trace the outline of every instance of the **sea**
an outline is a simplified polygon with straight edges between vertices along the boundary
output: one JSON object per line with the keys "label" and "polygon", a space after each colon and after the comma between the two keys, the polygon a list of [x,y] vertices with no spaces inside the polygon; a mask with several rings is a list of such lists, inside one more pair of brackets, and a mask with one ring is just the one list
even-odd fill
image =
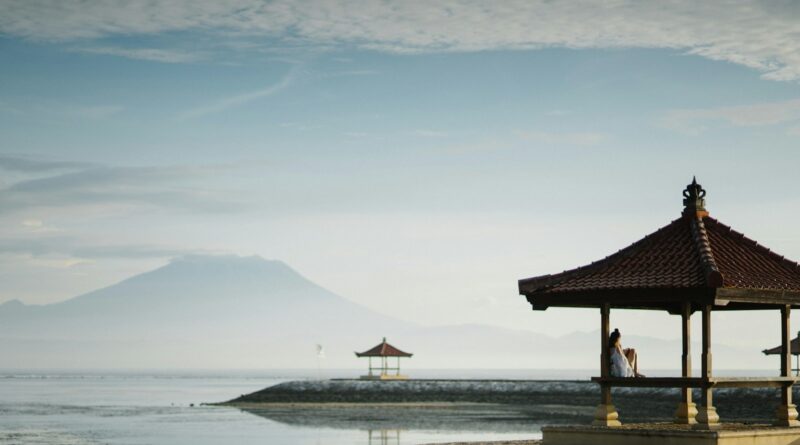
{"label": "sea", "polygon": [[[288,445],[396,445],[495,440],[525,440],[541,438],[541,423],[534,419],[513,423],[486,421],[481,424],[452,422],[424,422],[420,428],[392,425],[390,417],[376,425],[355,421],[347,410],[336,411],[323,422],[305,418],[302,409],[287,417],[285,413],[274,418],[225,406],[211,406],[205,404],[224,401],[289,380],[351,377],[358,374],[359,370],[291,370],[287,371],[151,370],[106,371],[100,370],[0,370],[0,445],[33,444],[91,445],[98,444],[131,445],[279,444]],[[564,372],[517,370],[416,370],[415,377],[423,378],[511,379],[588,378],[589,371]]]}

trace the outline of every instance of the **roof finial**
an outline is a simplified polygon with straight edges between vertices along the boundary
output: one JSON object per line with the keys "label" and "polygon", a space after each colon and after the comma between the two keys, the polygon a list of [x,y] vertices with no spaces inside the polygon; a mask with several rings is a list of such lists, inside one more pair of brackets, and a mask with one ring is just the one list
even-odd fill
{"label": "roof finial", "polygon": [[701,185],[697,183],[696,179],[693,175],[692,183],[688,185],[683,192],[684,214],[696,215],[701,217],[708,215],[705,208],[705,201],[704,199],[706,192]]}
{"label": "roof finial", "polygon": [[386,337],[383,337],[383,338],[382,342],[385,343],[386,343]]}

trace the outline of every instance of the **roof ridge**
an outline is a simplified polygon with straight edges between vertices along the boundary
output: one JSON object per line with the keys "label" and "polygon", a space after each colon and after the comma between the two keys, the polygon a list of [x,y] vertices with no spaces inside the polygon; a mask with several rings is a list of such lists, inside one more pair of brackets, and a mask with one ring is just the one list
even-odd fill
{"label": "roof ridge", "polygon": [[691,219],[692,239],[702,262],[706,275],[706,284],[710,287],[722,287],[724,279],[714,259],[714,253],[711,247],[711,242],[708,238],[708,233],[702,217],[697,216]]}
{"label": "roof ridge", "polygon": [[724,278],[719,270],[713,255],[713,251],[708,236],[702,217],[698,216],[691,219],[690,223],[692,238],[704,268],[706,281],[708,287],[719,287],[723,286]]}

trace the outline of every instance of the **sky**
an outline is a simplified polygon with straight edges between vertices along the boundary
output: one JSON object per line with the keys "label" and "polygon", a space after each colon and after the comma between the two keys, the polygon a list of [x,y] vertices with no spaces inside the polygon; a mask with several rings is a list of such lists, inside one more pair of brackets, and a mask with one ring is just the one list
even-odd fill
{"label": "sky", "polygon": [[[517,291],[517,279],[573,268],[617,251],[680,216],[683,189],[695,174],[706,190],[710,214],[789,258],[800,259],[798,164],[800,160],[800,5],[792,2],[737,2],[361,1],[152,1],[148,2],[0,0],[0,302],[17,299],[31,305],[62,301],[191,254],[238,254],[280,259],[320,285],[378,311],[427,325],[484,323],[557,335],[597,329],[597,313],[584,310],[533,312]],[[665,338],[679,336],[677,321],[661,313],[625,312],[612,321],[623,329]],[[721,333],[740,334],[742,321],[753,327],[755,342],[777,337],[777,314],[759,313],[742,320],[741,314],[721,315]]]}

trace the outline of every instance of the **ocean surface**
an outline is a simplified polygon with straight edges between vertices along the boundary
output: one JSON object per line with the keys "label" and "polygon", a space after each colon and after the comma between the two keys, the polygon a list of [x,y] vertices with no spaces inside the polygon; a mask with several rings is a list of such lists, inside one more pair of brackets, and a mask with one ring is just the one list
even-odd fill
{"label": "ocean surface", "polygon": [[[346,408],[325,406],[261,408],[248,410],[202,404],[222,402],[286,381],[354,377],[361,370],[319,371],[44,371],[0,370],[0,445],[33,444],[87,445],[92,444],[158,445],[251,444],[313,445],[405,445],[464,441],[541,439],[541,425],[555,423],[588,423],[598,396],[596,386],[587,381],[592,371],[472,370],[412,370],[414,378],[441,379],[486,379],[559,380],[540,383],[527,405],[473,405],[452,408],[422,407],[366,407]],[[675,389],[619,388],[614,390],[615,403],[626,421],[670,421],[678,395]],[[736,419],[752,422],[769,422],[779,401],[778,393],[775,389],[741,390],[715,390],[715,404],[726,421]],[[755,371],[730,371],[723,375],[757,375]],[[675,371],[664,371],[658,375],[671,375]],[[475,383],[492,386],[491,382]]]}
{"label": "ocean surface", "polygon": [[[282,412],[277,415],[253,413],[230,407],[206,406],[201,404],[228,400],[288,380],[358,376],[358,371],[326,371],[323,375],[316,371],[112,371],[32,371],[0,370],[0,444],[52,444],[75,445],[102,444],[256,444],[317,445],[362,444],[398,445],[476,440],[505,440],[541,438],[540,425],[535,419],[511,422],[491,420],[508,418],[504,413],[483,412],[473,421],[446,419],[436,422],[437,413],[425,412],[427,421],[422,428],[406,428],[417,423],[394,422],[395,414],[390,412],[374,425],[357,418],[358,414],[346,410],[326,412],[324,421],[301,412]],[[523,371],[418,371],[414,376],[432,378],[552,378],[554,373]],[[574,372],[573,378],[585,378],[582,372]],[[400,416],[415,416],[411,411]],[[562,372],[557,377],[566,378]]]}

